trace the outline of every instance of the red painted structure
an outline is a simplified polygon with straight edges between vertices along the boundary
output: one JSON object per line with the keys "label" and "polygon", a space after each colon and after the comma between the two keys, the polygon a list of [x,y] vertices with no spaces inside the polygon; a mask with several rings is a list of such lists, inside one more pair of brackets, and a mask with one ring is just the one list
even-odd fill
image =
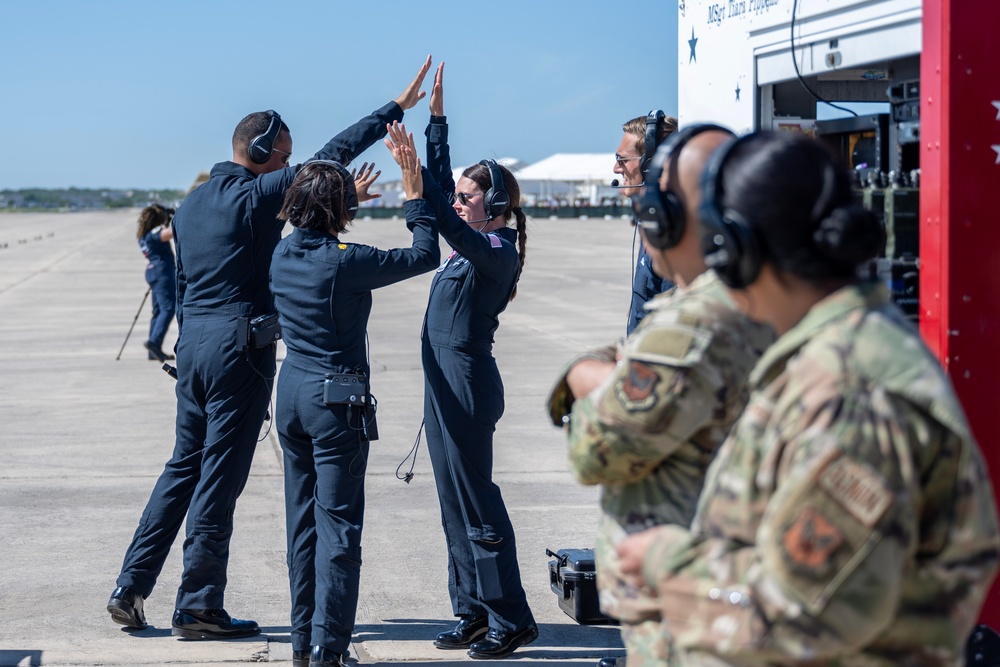
{"label": "red painted structure", "polygon": [[[1000,73],[997,68],[997,38],[1000,31],[1000,3],[995,0],[923,0],[922,19],[923,40],[921,57],[920,326],[922,336],[948,370],[988,463],[995,492],[1000,493],[1000,214]],[[1000,629],[1000,586],[996,581],[982,612],[982,621]]]}

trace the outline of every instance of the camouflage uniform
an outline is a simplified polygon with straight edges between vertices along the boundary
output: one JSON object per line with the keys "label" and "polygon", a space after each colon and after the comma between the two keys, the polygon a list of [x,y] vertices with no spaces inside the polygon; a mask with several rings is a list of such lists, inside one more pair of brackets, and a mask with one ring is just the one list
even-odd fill
{"label": "camouflage uniform", "polygon": [[662,527],[646,558],[643,572],[658,594],[671,647],[670,665],[824,665],[864,667],[959,665],[964,662],[964,646],[995,573],[1000,545],[994,500],[984,463],[947,376],[879,284],[843,288],[810,309],[805,318],[767,351],[751,375],[751,400],[711,467],[691,528]]}
{"label": "camouflage uniform", "polygon": [[[602,484],[602,513],[595,552],[602,611],[622,621],[622,633],[628,652],[628,667],[665,663],[666,656],[657,600],[622,581],[614,548],[625,535],[666,523],[689,526],[710,461],[746,402],[746,381],[751,369],[774,336],[770,328],[750,320],[737,310],[715,272],[707,271],[687,287],[659,295],[647,305],[647,315],[621,348],[612,346],[586,356],[608,359],[622,358],[610,378],[594,392],[572,404],[569,438],[569,454],[572,470],[583,484]],[[552,408],[556,415],[566,412],[568,392],[564,377],[554,393]]]}

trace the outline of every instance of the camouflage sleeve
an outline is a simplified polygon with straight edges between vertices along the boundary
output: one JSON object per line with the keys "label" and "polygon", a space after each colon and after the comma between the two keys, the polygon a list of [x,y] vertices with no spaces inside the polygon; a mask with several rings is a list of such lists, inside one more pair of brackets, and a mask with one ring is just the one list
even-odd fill
{"label": "camouflage sleeve", "polygon": [[569,414],[575,401],[575,397],[569,387],[567,377],[571,369],[582,360],[591,359],[615,363],[620,347],[619,343],[590,350],[574,358],[564,368],[550,393],[547,403],[550,418],[555,426],[562,427],[567,424]]}
{"label": "camouflage sleeve", "polygon": [[[661,533],[647,554],[643,573],[659,594],[665,629],[678,651],[744,657],[751,665],[791,658],[823,661],[857,652],[875,641],[925,647],[929,664],[946,664],[944,657],[964,644],[996,569],[997,523],[987,476],[976,449],[909,406],[891,405],[892,399],[875,395],[869,405],[851,404],[850,398],[834,400],[812,413],[800,402],[794,423],[783,423],[772,432],[787,435],[787,442],[771,442],[762,455],[760,443],[734,441],[726,451],[725,468],[715,472],[766,487],[764,505],[754,508],[752,493],[742,503],[722,496],[704,503],[696,521],[705,528],[699,536],[679,530]],[[752,513],[761,517],[755,533],[744,540],[732,538],[741,522]],[[923,471],[918,448],[931,451]]]}
{"label": "camouflage sleeve", "polygon": [[709,367],[706,351],[712,339],[710,330],[675,323],[655,329],[645,328],[637,340],[630,338],[616,369],[603,385],[573,405],[568,436],[570,466],[582,484],[616,484],[633,482],[644,477],[681,446],[711,418],[715,412],[722,374]]}

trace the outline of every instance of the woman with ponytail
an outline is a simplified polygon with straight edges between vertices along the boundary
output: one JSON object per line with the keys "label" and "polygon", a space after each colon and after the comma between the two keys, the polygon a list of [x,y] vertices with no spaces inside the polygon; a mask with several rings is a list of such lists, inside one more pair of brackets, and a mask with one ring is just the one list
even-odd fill
{"label": "woman with ponytail", "polygon": [[[454,250],[438,269],[432,284],[422,334],[422,357],[425,379],[424,425],[436,482],[449,556],[449,589],[454,614],[460,619],[455,629],[438,635],[434,643],[440,649],[466,649],[473,659],[499,659],[537,638],[538,631],[521,584],[514,533],[499,487],[492,480],[494,430],[504,410],[503,385],[492,351],[499,315],[514,297],[525,258],[526,218],[520,207],[520,189],[512,174],[494,161],[484,161],[465,170],[457,184],[453,181],[443,106],[443,63],[437,71],[430,101],[431,120],[427,130],[427,165],[424,174],[424,195],[437,218],[440,234]],[[397,161],[415,151],[412,135],[401,125],[392,124],[386,143]]]}
{"label": "woman with ponytail", "polygon": [[141,250],[148,261],[146,268],[145,275],[152,297],[152,315],[149,338],[144,345],[148,352],[148,359],[162,362],[174,359],[174,355],[162,351],[162,344],[176,310],[176,270],[174,254],[170,244],[173,237],[171,223],[175,210],[155,203],[142,209],[138,221],[137,239]]}
{"label": "woman with ponytail", "polygon": [[771,324],[780,336],[750,373],[750,401],[711,465],[691,527],[666,526],[627,537],[618,547],[623,569],[657,592],[672,665],[955,665],[964,663],[966,643],[998,567],[998,524],[990,479],[949,378],[889,295],[886,285],[859,278],[858,266],[875,256],[884,241],[880,221],[857,203],[847,174],[821,144],[802,135],[763,132],[736,139],[717,153],[704,174],[701,215],[706,263],[715,269],[748,315]]}

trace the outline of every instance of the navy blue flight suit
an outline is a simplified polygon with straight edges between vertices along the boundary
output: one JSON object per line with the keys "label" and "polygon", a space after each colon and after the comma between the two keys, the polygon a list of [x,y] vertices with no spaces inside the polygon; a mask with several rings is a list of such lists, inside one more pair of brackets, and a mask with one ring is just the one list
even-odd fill
{"label": "navy blue flight suit", "polygon": [[[242,350],[237,347],[238,321],[274,311],[268,284],[270,262],[284,224],[275,218],[299,165],[258,176],[239,164],[228,161],[214,165],[208,181],[189,194],[172,221],[177,252],[178,312],[176,441],[173,454],[155,485],[125,558],[117,583],[148,598],[186,514],[186,538],[183,545],[183,572],[175,603],[178,609],[223,609],[229,548],[236,502],[246,483],[259,432],[269,403],[275,367],[275,347]],[[346,164],[386,134],[385,124],[402,118],[402,109],[393,101],[331,139],[314,157],[339,161]]]}
{"label": "navy blue flight suit", "polygon": [[427,130],[427,157],[429,170],[424,169],[424,195],[436,214],[440,233],[455,251],[440,265],[432,282],[422,335],[422,358],[425,377],[425,428],[442,514],[442,520],[449,556],[449,590],[455,616],[489,616],[490,627],[507,632],[519,631],[535,623],[521,584],[513,529],[498,486],[492,480],[494,430],[504,410],[503,383],[492,352],[493,337],[519,276],[520,264],[514,228],[502,228],[488,234],[476,231],[457,215],[446,196],[455,193],[444,117],[432,117]]}
{"label": "navy blue flight suit", "polygon": [[655,296],[673,287],[674,283],[668,279],[662,278],[655,273],[644,243],[640,242],[640,249],[633,280],[632,293],[627,330],[627,335],[632,333],[647,313],[643,306]]}
{"label": "navy blue flight suit", "polygon": [[145,278],[150,287],[152,299],[152,315],[148,340],[157,348],[161,348],[167,331],[176,311],[176,298],[175,261],[170,242],[161,240],[162,227],[158,226],[143,236],[139,241],[139,247],[148,261],[145,272]]}
{"label": "navy blue flight suit", "polygon": [[433,216],[424,199],[405,202],[404,211],[413,239],[411,248],[382,250],[368,246],[342,243],[329,233],[298,228],[277,245],[271,267],[271,285],[287,350],[278,379],[276,425],[284,456],[287,550],[291,595],[291,635],[293,651],[308,651],[311,645],[321,645],[340,655],[347,652],[354,626],[358,599],[364,507],[364,481],[369,444],[368,429],[375,427],[373,418],[364,424],[362,412],[353,406],[324,404],[324,380],[326,373],[369,372],[365,335],[372,304],[372,290],[430,271],[439,263],[440,251]]}

